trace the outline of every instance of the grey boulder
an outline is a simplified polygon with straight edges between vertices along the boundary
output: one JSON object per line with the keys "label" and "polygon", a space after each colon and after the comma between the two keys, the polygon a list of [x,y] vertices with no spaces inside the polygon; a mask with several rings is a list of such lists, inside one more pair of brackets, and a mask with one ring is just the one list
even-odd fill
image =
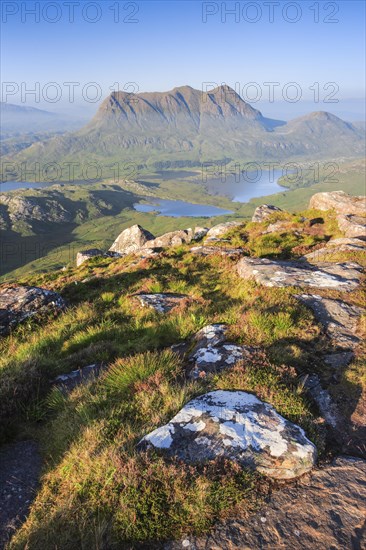
{"label": "grey boulder", "polygon": [[311,470],[315,463],[317,454],[315,446],[307,439],[303,430],[298,426],[281,417],[272,406],[261,401],[252,394],[240,391],[232,391],[216,390],[200,396],[187,403],[169,423],[156,429],[144,437],[138,446],[143,449],[154,448],[162,451],[169,456],[173,456],[189,463],[201,463],[221,457],[233,460],[245,467],[253,469],[267,476],[277,479],[294,479]]}

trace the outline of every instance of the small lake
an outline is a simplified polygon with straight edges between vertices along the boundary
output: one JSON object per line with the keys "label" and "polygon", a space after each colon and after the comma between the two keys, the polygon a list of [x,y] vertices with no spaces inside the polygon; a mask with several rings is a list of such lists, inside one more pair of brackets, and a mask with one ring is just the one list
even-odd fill
{"label": "small lake", "polygon": [[286,192],[288,189],[278,184],[278,180],[283,174],[282,170],[275,170],[271,171],[263,170],[258,172],[247,172],[243,174],[231,174],[226,176],[224,180],[220,178],[207,178],[207,181],[203,183],[210,194],[225,196],[236,202],[247,202],[251,199],[269,195],[281,192]]}
{"label": "small lake", "polygon": [[158,212],[160,216],[181,217],[210,217],[231,214],[232,211],[217,207],[208,205],[196,204],[183,201],[163,200],[154,200],[154,204],[142,204],[138,203],[134,204],[135,210],[139,212]]}

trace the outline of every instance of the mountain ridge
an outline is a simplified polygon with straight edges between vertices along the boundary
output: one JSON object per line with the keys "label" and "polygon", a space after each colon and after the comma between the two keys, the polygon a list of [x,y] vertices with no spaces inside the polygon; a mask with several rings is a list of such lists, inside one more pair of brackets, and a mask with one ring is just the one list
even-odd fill
{"label": "mountain ridge", "polygon": [[315,159],[342,156],[356,157],[364,151],[364,133],[362,129],[326,112],[318,111],[286,122],[264,117],[260,111],[253,108],[228,86],[220,86],[208,92],[202,92],[186,85],[167,92],[145,92],[136,94],[114,91],[103,101],[94,117],[80,130],[37,143],[6,159],[16,162],[63,162],[92,160],[100,162],[124,160],[145,165],[158,165],[162,161],[200,164],[205,161],[217,161],[225,159],[248,161],[300,159],[304,157]]}

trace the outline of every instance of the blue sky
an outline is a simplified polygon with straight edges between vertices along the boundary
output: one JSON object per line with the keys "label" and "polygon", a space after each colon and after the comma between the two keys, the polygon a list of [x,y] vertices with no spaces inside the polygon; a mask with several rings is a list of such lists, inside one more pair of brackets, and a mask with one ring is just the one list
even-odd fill
{"label": "blue sky", "polygon": [[[13,82],[13,94],[1,98],[11,103],[25,103],[50,110],[95,111],[97,106],[92,100],[99,93],[105,97],[117,81],[121,90],[130,82],[136,83],[136,91],[161,91],[185,84],[201,89],[204,82],[225,83],[237,89],[246,100],[253,99],[256,93],[261,93],[261,101],[252,104],[270,116],[289,117],[313,110],[326,110],[338,113],[355,111],[354,119],[362,117],[361,100],[364,96],[365,78],[365,3],[361,1],[319,2],[310,1],[286,2],[263,2],[138,1],[134,2],[109,0],[100,2],[74,1],[74,22],[69,21],[70,8],[64,0],[36,2],[9,2],[2,0],[2,82]],[[52,99],[57,89],[46,85],[51,82],[57,82],[61,100],[54,103],[42,100],[42,91]],[[40,92],[38,105],[29,94],[22,99],[20,91],[35,88],[38,81]],[[69,89],[64,82],[77,82],[75,104],[68,103]],[[80,95],[81,88],[91,82],[97,82],[97,87],[87,86],[88,101]],[[287,93],[293,100],[299,88],[302,95],[300,102],[283,101]],[[274,104],[269,99],[269,82],[274,82]],[[224,5],[229,12],[236,4],[240,7],[236,14],[225,13]],[[39,22],[29,11],[39,8]],[[323,103],[327,99],[339,99],[338,103]],[[113,21],[118,7],[119,22]],[[273,23],[269,20],[273,8]],[[294,81],[297,87],[287,86]],[[317,94],[320,101],[314,101]]]}

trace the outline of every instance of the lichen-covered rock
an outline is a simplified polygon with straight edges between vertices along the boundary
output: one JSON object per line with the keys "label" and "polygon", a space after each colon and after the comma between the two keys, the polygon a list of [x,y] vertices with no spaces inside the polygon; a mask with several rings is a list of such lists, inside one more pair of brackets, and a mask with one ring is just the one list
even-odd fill
{"label": "lichen-covered rock", "polygon": [[201,246],[196,246],[191,248],[190,251],[192,253],[201,256],[210,256],[216,254],[229,257],[237,257],[242,255],[246,252],[242,249],[238,248],[227,248],[216,246],[207,246],[203,245]]}
{"label": "lichen-covered rock", "polygon": [[50,311],[59,312],[65,309],[65,303],[62,297],[58,293],[38,287],[22,286],[17,287],[13,286],[0,290],[0,335],[5,335],[9,333],[11,329],[32,316]]}
{"label": "lichen-covered rock", "polygon": [[333,209],[339,214],[344,214],[348,215],[352,214],[357,215],[364,216],[366,211],[366,196],[352,196],[342,191],[335,191],[333,192],[321,192],[314,195],[310,198],[309,208],[326,211]]}
{"label": "lichen-covered rock", "polygon": [[177,306],[181,305],[185,302],[190,301],[189,296],[181,294],[167,293],[152,293],[148,294],[144,293],[136,294],[132,297],[137,299],[143,307],[148,307],[153,309],[159,313],[167,313]]}
{"label": "lichen-covered rock", "polygon": [[362,269],[357,263],[353,262],[334,264],[326,262],[317,264],[316,266],[299,262],[278,261],[261,258],[245,258],[240,259],[237,265],[237,269],[239,276],[245,279],[254,278],[257,283],[270,287],[285,287],[289,286],[327,288],[343,291],[350,291],[356,289],[360,284]]}
{"label": "lichen-covered rock", "polygon": [[264,204],[262,205],[261,205],[256,208],[252,217],[252,222],[262,222],[268,219],[273,213],[278,212],[283,212],[280,208],[273,205],[270,205]]}
{"label": "lichen-covered rock", "polygon": [[237,345],[227,341],[226,337],[227,327],[225,324],[212,324],[204,327],[195,335],[194,340],[195,344],[187,359],[190,366],[189,372],[189,376],[195,379],[204,377],[207,373],[217,372],[230,367],[233,367],[237,362],[249,357],[254,349]]}
{"label": "lichen-covered rock", "polygon": [[229,231],[234,228],[239,226],[243,224],[240,222],[230,221],[228,222],[219,224],[212,227],[207,233],[206,238],[206,242],[212,240],[218,240],[223,236]]}
{"label": "lichen-covered rock", "polygon": [[353,349],[359,344],[360,339],[357,335],[358,324],[361,316],[364,311],[360,308],[335,299],[330,299],[311,294],[303,294],[296,296],[299,300],[312,309],[316,318],[323,326],[334,347],[346,349]]}
{"label": "lichen-covered rock", "polygon": [[341,231],[343,231],[346,237],[357,237],[366,239],[366,217],[348,214],[341,214],[337,216],[338,225]]}
{"label": "lichen-covered rock", "polygon": [[78,268],[81,265],[86,261],[94,257],[100,256],[104,256],[104,252],[100,249],[94,248],[95,249],[90,249],[78,252],[77,255],[76,260],[76,264]]}
{"label": "lichen-covered rock", "polygon": [[179,230],[167,233],[148,241],[144,244],[144,248],[154,249],[155,248],[164,248],[172,246],[180,245],[191,242],[194,234],[191,228],[186,230]]}
{"label": "lichen-covered rock", "polygon": [[197,397],[184,406],[168,424],[158,428],[143,438],[139,446],[143,448],[153,448],[162,450],[169,456],[174,456],[189,463],[197,463],[221,457],[234,460],[243,466],[256,470],[267,476],[277,479],[293,479],[311,470],[316,460],[316,448],[306,437],[304,431],[298,426],[281,417],[272,406],[259,400],[254,395],[240,391],[229,391],[217,390]]}
{"label": "lichen-covered rock", "polygon": [[132,253],[139,250],[145,245],[147,241],[153,240],[155,237],[149,232],[143,228],[139,225],[135,224],[121,232],[108,251],[115,252],[122,254],[127,254]]}

